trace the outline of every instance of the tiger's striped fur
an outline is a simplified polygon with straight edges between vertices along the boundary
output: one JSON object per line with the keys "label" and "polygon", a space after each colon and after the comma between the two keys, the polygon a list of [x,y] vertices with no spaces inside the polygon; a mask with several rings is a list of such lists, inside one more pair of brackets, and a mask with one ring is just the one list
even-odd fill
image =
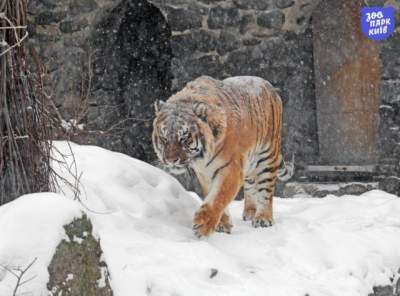
{"label": "tiger's striped fur", "polygon": [[156,106],[156,116],[153,126],[153,145],[159,159],[173,170],[181,171],[188,166],[192,167],[199,180],[205,195],[204,203],[195,215],[193,223],[195,234],[199,236],[208,235],[216,230],[230,233],[232,225],[226,209],[228,205],[235,197],[242,186],[244,186],[245,202],[243,219],[252,221],[254,227],[264,227],[271,226],[273,222],[273,195],[277,178],[290,177],[291,173],[284,165],[280,150],[281,138],[282,105],[280,97],[271,85],[261,78],[248,76],[230,78],[220,81],[207,76],[203,76],[189,83],[178,93]]}

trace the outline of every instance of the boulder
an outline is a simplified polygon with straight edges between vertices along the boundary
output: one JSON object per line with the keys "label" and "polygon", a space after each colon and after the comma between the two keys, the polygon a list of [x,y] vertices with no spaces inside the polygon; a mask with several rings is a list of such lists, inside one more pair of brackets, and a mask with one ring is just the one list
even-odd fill
{"label": "boulder", "polygon": [[387,192],[393,194],[400,196],[400,178],[398,177],[393,176],[391,177],[387,177],[379,181],[379,189]]}
{"label": "boulder", "polygon": [[101,259],[102,253],[99,241],[92,235],[92,225],[89,219],[84,215],[81,219],[76,219],[72,222],[64,227],[68,239],[60,242],[48,268],[49,274],[49,281],[47,285],[50,295],[77,296],[112,296],[113,292],[110,286],[109,278],[109,274],[106,263]]}

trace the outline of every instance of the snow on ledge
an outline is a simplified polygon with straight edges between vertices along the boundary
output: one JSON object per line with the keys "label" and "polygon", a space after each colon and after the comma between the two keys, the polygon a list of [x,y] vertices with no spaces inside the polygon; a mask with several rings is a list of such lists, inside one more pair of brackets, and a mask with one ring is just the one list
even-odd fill
{"label": "snow on ledge", "polygon": [[[192,234],[191,225],[192,216],[199,206],[200,200],[195,194],[185,191],[175,179],[158,169],[138,160],[93,146],[81,146],[72,144],[73,149],[84,189],[82,199],[97,234],[100,238],[105,260],[111,274],[111,284],[116,296],[145,295],[182,295],[189,296],[212,295],[243,296],[256,294],[302,296],[307,293],[313,296],[344,296],[369,295],[373,286],[390,284],[389,278],[395,274],[400,265],[400,198],[377,190],[370,191],[360,196],[329,196],[323,199],[300,198],[288,199],[275,198],[275,226],[265,229],[253,229],[248,222],[241,221],[242,202],[234,202],[230,207],[234,225],[232,235],[217,233],[208,238],[199,240]],[[34,243],[20,235],[13,235],[16,226],[18,233],[35,232],[35,218],[11,220],[17,225],[8,227],[3,213],[11,212],[6,208],[19,207],[27,209],[19,217],[29,216],[28,212],[46,221],[45,226],[59,225],[60,220],[79,214],[80,206],[73,207],[65,198],[59,197],[56,202],[41,212],[41,205],[24,198],[0,208],[0,263],[4,256],[10,260],[29,257],[35,253],[46,254],[40,243],[51,251],[52,246],[42,243],[55,237],[59,239],[60,234],[57,229],[51,234],[47,235],[40,229],[41,242]],[[33,284],[26,285],[34,295],[39,295],[47,277],[43,276]],[[68,154],[68,145],[61,141],[56,147]],[[0,270],[0,296],[4,286]],[[13,245],[17,246],[10,256],[7,252]]]}

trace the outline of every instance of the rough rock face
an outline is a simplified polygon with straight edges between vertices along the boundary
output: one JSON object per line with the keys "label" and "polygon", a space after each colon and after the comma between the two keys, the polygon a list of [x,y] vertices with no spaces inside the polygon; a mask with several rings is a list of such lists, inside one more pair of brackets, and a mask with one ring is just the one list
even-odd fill
{"label": "rough rock face", "polygon": [[[400,53],[400,26],[398,26],[397,32],[392,35],[388,40],[382,43],[381,49],[382,71],[382,76],[380,92],[381,94],[380,117],[380,135],[379,142],[380,146],[381,172],[384,175],[395,175],[400,176]],[[399,8],[397,18],[399,24],[400,22],[400,10]]]}
{"label": "rough rock face", "polygon": [[347,195],[360,195],[368,191],[378,188],[378,183],[359,183],[361,182],[353,183],[328,183],[324,184],[320,183],[303,183],[291,182],[285,184],[283,191],[282,197],[287,198],[291,198],[298,194],[306,194],[304,195],[320,198],[324,197],[330,194],[338,196]]}
{"label": "rough rock face", "polygon": [[112,296],[113,292],[110,286],[109,280],[109,276],[106,263],[101,259],[102,251],[98,240],[93,237],[91,223],[85,215],[82,219],[77,219],[64,227],[69,240],[67,241],[63,240],[58,246],[55,254],[48,269],[50,276],[49,282],[47,285],[50,295],[79,296]]}
{"label": "rough rock face", "polygon": [[395,176],[390,176],[392,177],[387,177],[382,179],[379,183],[379,189],[380,189],[387,192],[400,196],[400,178]]}
{"label": "rough rock face", "polygon": [[367,296],[400,296],[400,268],[397,273],[396,277],[392,278],[391,279],[392,285],[380,286],[373,287],[373,293],[371,293]]}
{"label": "rough rock face", "polygon": [[[120,0],[86,0],[72,1],[30,0],[29,6],[33,44],[44,61],[52,79],[51,87],[55,103],[65,120],[85,124],[84,131],[75,140],[82,143],[91,143],[122,152],[149,162],[155,160],[150,138],[153,113],[152,103],[157,99],[165,100],[170,94],[180,89],[189,81],[201,75],[209,75],[221,79],[235,75],[256,75],[271,81],[281,94],[284,105],[283,151],[287,159],[296,154],[296,168],[317,161],[318,147],[314,85],[312,30],[309,19],[319,0],[141,0],[134,1]],[[400,29],[397,25],[397,33],[382,43],[381,54],[382,59],[380,156],[382,167],[381,176],[399,175],[400,171],[400,86],[399,49],[400,39]],[[400,7],[398,0],[381,1]]]}
{"label": "rough rock face", "polygon": [[171,76],[169,64],[171,59],[170,34],[167,24],[159,10],[145,1],[130,1],[115,7],[95,25],[90,37],[93,54],[93,83],[89,101],[87,117],[87,129],[107,131],[102,137],[101,146],[113,145],[112,150],[121,150],[125,153],[146,161],[153,161],[155,156],[151,147],[151,139],[153,108],[152,104],[158,99],[164,99],[170,95],[171,81]]}

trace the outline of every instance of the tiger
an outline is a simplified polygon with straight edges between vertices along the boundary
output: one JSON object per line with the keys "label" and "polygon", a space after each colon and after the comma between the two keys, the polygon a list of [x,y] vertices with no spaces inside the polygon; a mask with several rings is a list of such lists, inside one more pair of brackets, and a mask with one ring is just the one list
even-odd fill
{"label": "tiger", "polygon": [[273,225],[273,196],[277,178],[287,180],[293,175],[293,169],[285,165],[281,151],[282,102],[278,93],[268,81],[255,76],[239,76],[218,80],[208,76],[202,76],[190,82],[181,90],[164,101],[155,101],[155,117],[153,123],[152,144],[159,160],[173,174],[180,174],[191,168],[197,177],[204,195],[203,203],[193,217],[193,232],[197,237],[207,236],[216,231],[230,233],[233,225],[227,207],[243,186],[244,192],[244,201],[243,220],[250,221],[253,227],[268,227]]}

